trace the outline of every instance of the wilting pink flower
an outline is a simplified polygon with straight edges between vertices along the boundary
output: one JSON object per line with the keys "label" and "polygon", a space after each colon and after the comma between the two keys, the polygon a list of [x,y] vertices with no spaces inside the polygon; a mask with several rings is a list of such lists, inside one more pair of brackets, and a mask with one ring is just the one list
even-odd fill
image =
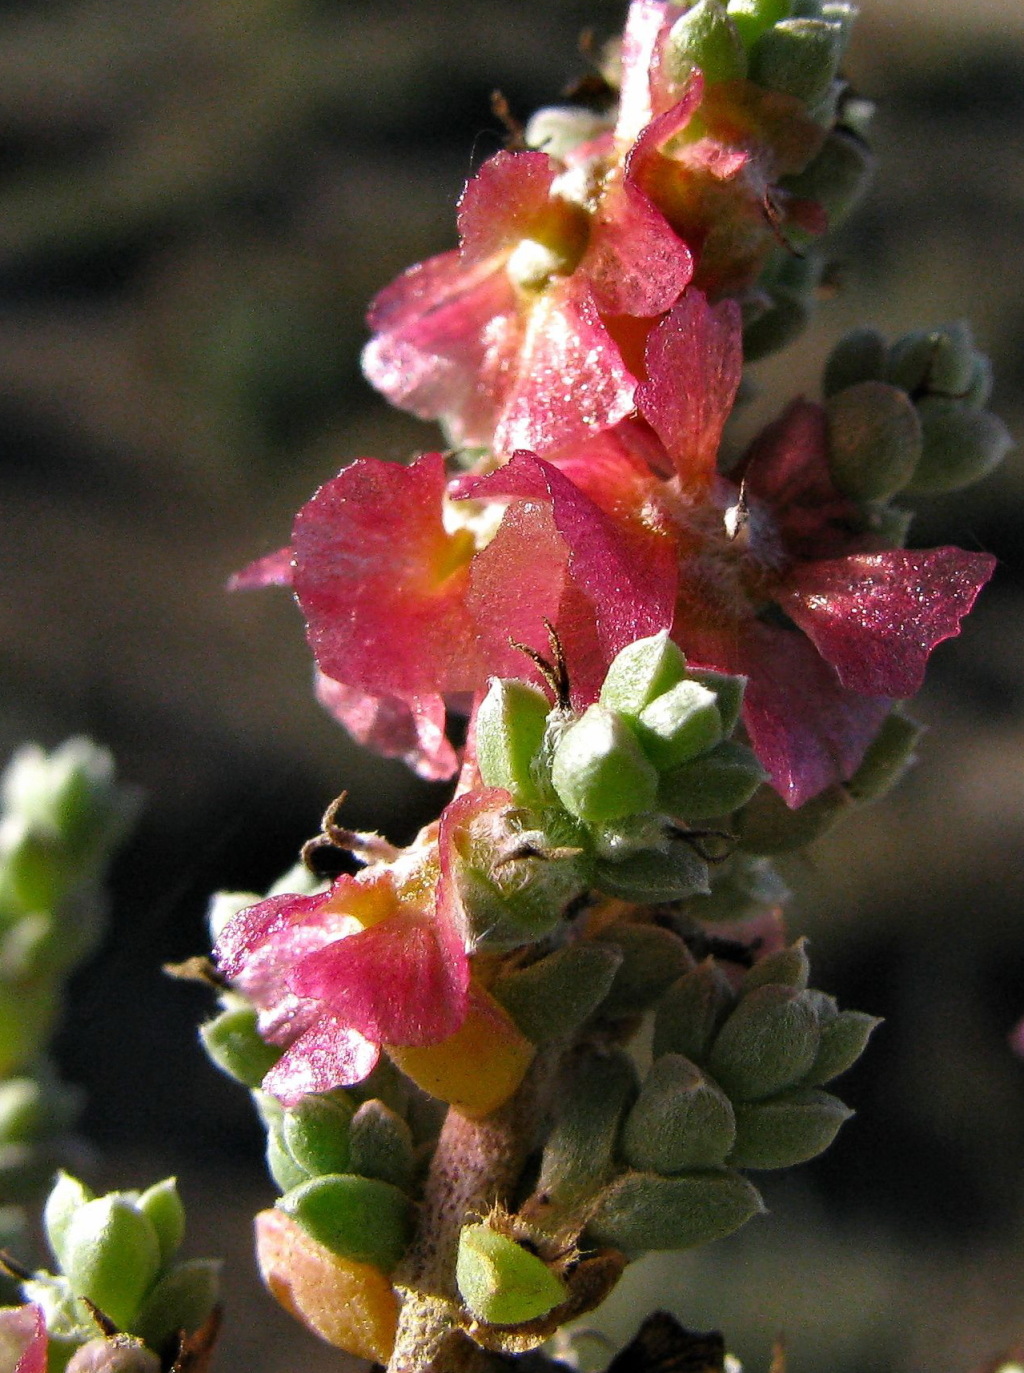
{"label": "wilting pink flower", "polygon": [[285,1046],[284,1054],[264,1078],[264,1088],[289,1105],[305,1094],[353,1084],[367,1077],[377,1062],[381,1045],[422,1045],[440,1042],[455,1033],[465,1017],[468,1002],[469,968],[458,895],[451,873],[452,850],[465,806],[475,800],[464,796],[450,805],[441,819],[436,850],[424,852],[423,863],[400,885],[392,869],[339,877],[328,892],[313,896],[277,895],[240,912],[227,923],[214,949],[222,974],[258,1006],[260,1032],[269,1043]]}
{"label": "wilting pink flower", "polygon": [[44,1314],[41,1307],[34,1303],[20,1306],[0,1309],[0,1368],[7,1373],[46,1373],[47,1359],[47,1334]]}

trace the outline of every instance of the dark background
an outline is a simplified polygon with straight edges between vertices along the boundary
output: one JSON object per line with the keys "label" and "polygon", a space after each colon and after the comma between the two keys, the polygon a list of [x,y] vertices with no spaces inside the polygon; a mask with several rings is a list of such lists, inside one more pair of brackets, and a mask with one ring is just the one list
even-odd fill
{"label": "dark background", "polygon": [[[160,963],[203,950],[205,901],[214,888],[262,889],[291,863],[330,797],[348,787],[347,821],[403,839],[444,800],[394,764],[362,758],[314,703],[300,619],[284,592],[226,596],[229,572],[286,541],[294,509],[343,463],[365,452],[400,459],[436,441],[432,430],[385,408],[358,374],[365,301],[405,265],[454,244],[453,205],[473,165],[501,145],[488,97],[499,86],[522,117],[586,68],[575,46],[585,24],[606,36],[621,20],[621,4],[333,0],[173,0],[4,3],[0,28],[0,745],[86,732],[114,748],[123,776],[145,789],[147,809],[115,871],[114,929],[99,960],[78,976],[58,1052],[66,1076],[88,1087],[85,1130],[97,1149],[91,1180],[122,1186],[177,1171],[191,1209],[193,1253],[229,1253],[230,1308],[222,1368],[264,1373],[338,1368],[338,1356],[291,1327],[256,1290],[248,1256],[248,1216],[271,1200],[247,1096],[213,1073],[194,1044],[205,996],[161,976]],[[888,1020],[843,1093],[860,1112],[820,1164],[765,1183],[773,1214],[719,1247],[641,1268],[633,1289],[646,1307],[654,1290],[693,1325],[722,1325],[749,1368],[765,1368],[772,1337],[787,1332],[793,1370],[965,1370],[1024,1330],[1019,1275],[1024,1254],[1024,1071],[1004,1042],[1024,1003],[1022,524],[1024,469],[1017,454],[977,491],[922,504],[916,539],[993,550],[1001,566],[962,639],[940,649],[917,713],[932,725],[919,769],[894,797],[829,838],[788,874],[798,892],[791,927],[811,933],[817,983]],[[1011,0],[946,5],[867,0],[846,70],[858,89],[879,101],[877,187],[835,247],[843,287],[797,348],[759,368],[765,414],[798,389],[813,394],[829,342],[854,323],[872,322],[892,334],[969,315],[998,369],[995,408],[1023,433],[1024,12]],[[621,1335],[636,1322],[625,1291],[606,1318]]]}

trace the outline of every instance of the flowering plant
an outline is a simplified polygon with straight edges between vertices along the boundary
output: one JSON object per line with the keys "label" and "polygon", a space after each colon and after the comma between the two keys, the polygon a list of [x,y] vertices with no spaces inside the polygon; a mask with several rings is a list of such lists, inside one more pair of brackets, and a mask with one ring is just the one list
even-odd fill
{"label": "flowering plant", "polygon": [[[565,1366],[535,1351],[608,1296],[628,1264],[648,1251],[692,1249],[733,1232],[764,1209],[751,1173],[796,1165],[827,1149],[850,1112],[827,1087],[858,1059],[878,1021],[811,987],[805,943],[785,934],[773,855],[802,846],[851,809],[884,794],[911,761],[919,732],[902,705],[920,687],[930,652],[958,629],[995,565],[988,553],[906,548],[911,516],[895,499],[967,486],[1002,459],[1010,439],[987,405],[990,369],[962,324],[914,332],[890,343],[870,329],[848,335],[825,362],[821,401],[797,397],[742,448],[731,424],[750,387],[747,364],[791,341],[808,316],[822,267],[817,245],[856,203],[869,175],[868,108],[840,75],[854,8],[843,0],[632,0],[622,37],[604,51],[586,101],[541,111],[469,180],[458,207],[459,247],[410,269],[372,302],[364,371],[387,399],[443,426],[449,447],[404,466],[361,457],[325,483],[297,514],[289,545],[237,573],[235,587],[290,586],[305,619],[320,700],[359,742],[433,780],[455,779],[452,799],[406,848],[342,827],[336,802],[296,868],[263,898],[223,893],[213,904],[213,980],[222,1004],[201,1034],[213,1061],[253,1091],[280,1197],[256,1222],[259,1267],[274,1297],[330,1344],[399,1373]],[[51,1247],[63,1266],[2,1329],[23,1373],[44,1369],[58,1305],[86,1301],[113,1317],[94,1367],[115,1369],[111,1340],[127,1334],[132,1370],[167,1351],[147,1339],[155,1296],[171,1281],[150,1191],[96,1200],[70,1178],[47,1212]],[[152,1256],[139,1292],[101,1279],[129,1253],[125,1239],[102,1262],[66,1243],[101,1203]],[[655,1367],[658,1323],[647,1324],[623,1367]],[[91,1368],[80,1308],[62,1337],[80,1345],[68,1367]],[[178,1342],[180,1367],[204,1367],[205,1348]],[[209,1281],[185,1320],[186,1334],[210,1308]],[[688,1336],[661,1331],[680,1359]]]}

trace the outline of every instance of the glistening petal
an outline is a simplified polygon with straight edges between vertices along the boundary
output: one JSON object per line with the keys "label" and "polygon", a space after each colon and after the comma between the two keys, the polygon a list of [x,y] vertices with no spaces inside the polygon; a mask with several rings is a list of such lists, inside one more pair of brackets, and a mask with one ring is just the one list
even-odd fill
{"label": "glistening petal", "polygon": [[288,1049],[263,1079],[262,1087],[287,1106],[293,1106],[305,1094],[326,1092],[337,1087],[353,1085],[364,1080],[376,1065],[380,1052],[379,1046],[330,1014],[323,1014]]}

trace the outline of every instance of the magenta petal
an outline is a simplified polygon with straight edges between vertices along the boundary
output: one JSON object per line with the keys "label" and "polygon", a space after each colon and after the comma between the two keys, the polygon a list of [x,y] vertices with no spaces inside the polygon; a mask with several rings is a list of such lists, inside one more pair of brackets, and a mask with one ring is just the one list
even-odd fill
{"label": "magenta petal", "polygon": [[228,590],[256,589],[268,586],[290,586],[292,582],[292,549],[288,546],[256,560],[231,576],[228,582]]}
{"label": "magenta petal", "polygon": [[47,1335],[44,1312],[38,1304],[27,1304],[21,1306],[0,1309],[0,1368],[11,1373],[45,1373],[47,1362]]}
{"label": "magenta petal", "polygon": [[369,1039],[386,1043],[416,1045],[435,1043],[454,1033],[464,1019],[466,1003],[466,957],[432,915],[413,911],[401,911],[381,922],[308,956],[292,971],[289,982],[296,995],[322,1003],[345,1024],[356,1028]]}
{"label": "magenta petal", "polygon": [[637,407],[657,433],[674,462],[684,490],[706,487],[714,480],[716,458],[723,429],[732,407],[743,370],[742,343],[739,308],[734,301],[724,301],[712,308],[701,291],[691,288],[681,301],[651,333],[646,352],[648,379],[637,390]]}
{"label": "magenta petal", "polygon": [[443,458],[437,453],[426,455],[408,468],[367,458],[357,461],[322,487],[298,514],[294,525],[295,591],[307,621],[307,635],[320,668],[327,676],[375,696],[421,697],[474,688],[482,677],[473,624],[464,604],[469,552],[443,528],[442,509],[446,480]]}
{"label": "magenta petal", "polygon": [[603,313],[645,317],[657,315],[671,308],[693,275],[693,258],[686,244],[676,235],[662,214],[641,190],[627,179],[606,191],[592,225],[590,243],[581,267],[590,283],[598,309]]}
{"label": "magenta petal", "polygon": [[444,700],[438,695],[419,696],[406,699],[393,696],[373,696],[318,673],[315,686],[317,699],[348,731],[355,741],[385,757],[399,758],[419,776],[429,781],[443,781],[453,776],[458,767],[458,758],[445,733],[446,712]]}
{"label": "magenta petal", "polygon": [[501,151],[488,159],[466,185],[459,203],[458,222],[463,263],[468,266],[513,249],[519,241],[531,235],[538,219],[548,207],[551,186],[556,174],[555,166],[546,153]]}
{"label": "magenta petal", "polygon": [[990,555],[946,547],[924,551],[895,550],[795,565],[775,599],[805,632],[849,689],[863,693],[903,698],[914,695],[922,686],[928,655],[939,642],[959,634],[961,619],[971,608],[979,592],[994,570],[996,560]]}
{"label": "magenta petal", "polygon": [[293,1106],[306,1094],[326,1092],[338,1087],[354,1085],[364,1080],[374,1070],[380,1054],[379,1046],[329,1014],[322,1014],[288,1049],[263,1079],[262,1087],[288,1107]]}
{"label": "magenta petal", "polygon": [[593,297],[579,272],[550,285],[529,311],[516,362],[513,383],[505,400],[494,436],[494,450],[505,455],[524,448],[544,455],[616,423],[632,410],[635,381],[599,314]]}
{"label": "magenta petal", "polygon": [[261,946],[312,918],[330,899],[331,893],[319,893],[308,896],[289,894],[275,895],[238,912],[225,925],[214,947],[213,954],[219,970],[230,982],[244,974],[247,963]]}

